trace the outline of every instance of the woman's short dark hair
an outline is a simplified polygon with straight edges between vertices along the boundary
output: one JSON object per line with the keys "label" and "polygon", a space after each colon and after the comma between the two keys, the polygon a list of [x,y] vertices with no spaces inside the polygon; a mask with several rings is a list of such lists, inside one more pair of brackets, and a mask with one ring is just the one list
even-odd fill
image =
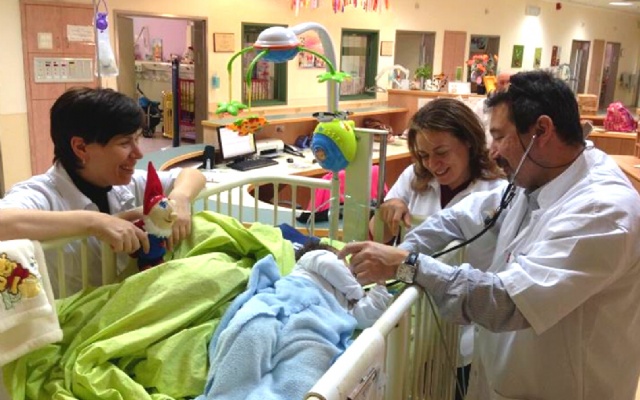
{"label": "woman's short dark hair", "polygon": [[480,121],[475,113],[461,101],[450,98],[442,98],[430,101],[416,112],[412,118],[408,132],[408,146],[414,161],[414,169],[416,177],[412,183],[412,189],[418,192],[426,190],[433,176],[422,163],[418,153],[417,137],[419,133],[436,132],[448,132],[469,147],[469,167],[471,180],[481,179],[490,180],[502,177],[503,174],[489,154],[486,141],[485,131]]}
{"label": "woman's short dark hair", "polygon": [[569,145],[585,143],[581,126],[578,105],[574,94],[566,83],[545,71],[530,71],[519,73],[511,77],[509,89],[494,96],[488,100],[488,107],[494,107],[500,104],[506,104],[508,108],[508,115],[510,120],[515,126],[519,134],[527,133],[536,122],[540,116],[547,115],[553,122],[560,140]]}
{"label": "woman's short dark hair", "polygon": [[133,134],[143,127],[144,121],[143,111],[136,101],[125,95],[111,89],[80,87],[69,89],[56,100],[50,111],[50,132],[54,147],[54,162],[58,161],[68,170],[76,170],[82,167],[71,146],[71,139],[75,136],[83,138],[86,144],[95,143],[105,145],[115,136]]}

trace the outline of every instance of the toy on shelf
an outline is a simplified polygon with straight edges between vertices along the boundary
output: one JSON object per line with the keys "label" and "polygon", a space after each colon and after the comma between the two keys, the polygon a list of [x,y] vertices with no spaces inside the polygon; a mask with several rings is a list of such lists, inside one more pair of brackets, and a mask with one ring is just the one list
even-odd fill
{"label": "toy on shelf", "polygon": [[166,247],[167,239],[172,233],[173,224],[177,218],[177,214],[174,209],[174,202],[166,197],[163,193],[162,186],[153,164],[149,161],[143,204],[143,217],[134,224],[148,233],[150,248],[148,253],[144,253],[142,247],[131,256],[137,259],[137,264],[140,271],[143,271],[163,262],[163,258],[166,252]]}
{"label": "toy on shelf", "polygon": [[[245,48],[233,55],[227,64],[227,71],[231,82],[233,62],[240,56],[251,51],[259,52],[249,65],[245,78],[248,89],[248,105],[233,99],[231,85],[229,85],[229,101],[218,103],[216,114],[220,115],[227,113],[236,117],[242,110],[251,110],[251,88],[253,71],[259,60],[277,63],[286,62],[295,58],[298,53],[302,51],[310,53],[323,60],[327,67],[328,71],[317,76],[319,83],[326,82],[341,82],[350,76],[346,73],[336,70],[332,61],[324,55],[302,46],[294,28],[276,27],[270,27],[261,32],[256,42],[251,46]],[[226,127],[243,135],[256,132],[269,122],[265,118],[254,115],[237,119]]]}

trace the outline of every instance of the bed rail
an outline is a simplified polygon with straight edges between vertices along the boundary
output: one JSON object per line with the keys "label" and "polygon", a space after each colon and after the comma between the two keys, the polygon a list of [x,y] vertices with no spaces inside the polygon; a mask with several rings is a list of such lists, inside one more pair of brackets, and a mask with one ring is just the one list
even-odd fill
{"label": "bed rail", "polygon": [[[389,308],[371,328],[365,329],[306,395],[305,399],[318,400],[406,399],[452,400],[456,389],[456,365],[458,350],[458,327],[441,320],[428,294],[419,287],[413,285],[407,287],[396,299]],[[460,265],[464,255],[464,249],[460,249],[445,256],[441,261],[451,265]]]}
{"label": "bed rail", "polygon": [[[258,222],[275,226],[282,223],[287,223],[293,226],[297,226],[306,233],[325,237],[338,238],[338,212],[330,214],[331,221],[326,228],[318,228],[313,212],[308,223],[303,227],[296,223],[296,217],[301,210],[296,210],[299,190],[309,190],[312,210],[320,206],[315,204],[316,190],[329,189],[332,199],[339,191],[337,182],[314,178],[295,176],[274,177],[266,176],[261,177],[243,178],[220,184],[210,185],[197,196],[192,206],[194,213],[203,210],[209,210],[235,217],[241,222],[247,224]],[[115,254],[108,245],[92,237],[71,237],[42,242],[47,258],[47,263],[55,265],[55,271],[51,272],[52,284],[57,298],[67,297],[82,288],[98,284],[108,284],[120,281],[136,272],[135,263],[125,254]],[[273,201],[269,203],[258,200],[261,188],[266,191],[265,185],[269,185],[273,192]],[[282,206],[281,191],[287,187],[291,189],[287,201],[292,207]],[[70,270],[78,278],[74,284],[69,285]],[[100,264],[100,273],[95,272]]]}

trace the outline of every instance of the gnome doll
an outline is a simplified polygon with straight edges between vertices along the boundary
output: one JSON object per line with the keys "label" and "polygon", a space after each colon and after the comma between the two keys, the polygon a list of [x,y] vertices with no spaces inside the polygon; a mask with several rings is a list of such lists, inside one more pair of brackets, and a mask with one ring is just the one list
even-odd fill
{"label": "gnome doll", "polygon": [[139,270],[143,271],[163,262],[163,258],[166,252],[166,248],[167,238],[171,235],[173,224],[177,218],[177,214],[174,210],[174,202],[163,195],[163,188],[153,164],[149,161],[148,168],[146,185],[144,194],[143,211],[143,216],[141,220],[136,221],[135,225],[147,232],[150,246],[148,254],[141,248],[136,252],[132,256],[137,258],[137,263]]}

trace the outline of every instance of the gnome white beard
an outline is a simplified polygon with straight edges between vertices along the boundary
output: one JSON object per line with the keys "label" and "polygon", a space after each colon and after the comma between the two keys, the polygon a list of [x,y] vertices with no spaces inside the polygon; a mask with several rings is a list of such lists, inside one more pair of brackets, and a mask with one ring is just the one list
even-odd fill
{"label": "gnome white beard", "polygon": [[172,233],[172,228],[163,229],[157,226],[148,215],[143,217],[144,227],[145,231],[150,234],[154,235],[158,237],[169,237]]}

